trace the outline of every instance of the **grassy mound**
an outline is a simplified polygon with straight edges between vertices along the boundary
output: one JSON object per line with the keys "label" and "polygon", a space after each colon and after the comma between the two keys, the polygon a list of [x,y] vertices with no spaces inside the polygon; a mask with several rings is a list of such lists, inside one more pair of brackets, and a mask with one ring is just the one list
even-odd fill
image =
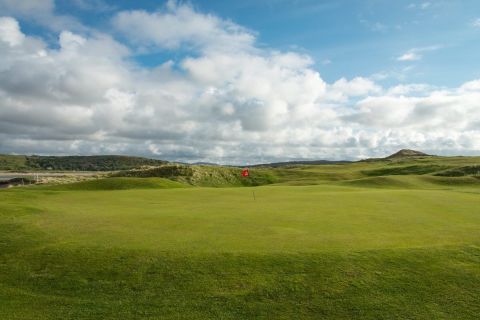
{"label": "grassy mound", "polygon": [[394,177],[386,177],[380,176],[382,177],[371,177],[359,179],[344,181],[340,183],[341,185],[358,187],[377,188],[405,188],[407,189],[415,186],[407,180]]}
{"label": "grassy mound", "polygon": [[108,190],[117,190],[140,189],[158,189],[181,188],[186,186],[184,184],[166,179],[158,178],[127,178],[114,177],[110,178],[84,181],[76,183],[61,185],[54,187],[55,190],[89,190],[93,191]]}
{"label": "grassy mound", "polygon": [[399,166],[392,166],[394,167],[386,166],[381,168],[369,170],[362,171],[362,173],[368,176],[374,176],[397,175],[420,175],[433,173],[442,170],[449,168],[448,166],[440,165],[430,164],[428,165],[421,165]]}
{"label": "grassy mound", "polygon": [[473,166],[465,166],[451,169],[440,172],[434,175],[438,176],[451,177],[474,176],[480,176],[480,165],[475,165]]}
{"label": "grassy mound", "polygon": [[411,175],[407,176],[390,176],[370,177],[345,181],[340,182],[338,185],[355,187],[376,188],[410,189],[443,189],[446,187],[456,188],[467,187],[473,187],[475,188],[480,187],[480,179],[475,177],[443,177],[427,175]]}
{"label": "grassy mound", "polygon": [[463,186],[480,186],[480,178],[467,176],[462,177],[428,176],[423,176],[422,179],[424,181],[432,184],[444,186],[460,187]]}
{"label": "grassy mound", "polygon": [[196,186],[212,187],[247,186],[256,186],[270,184],[276,181],[276,177],[273,175],[271,170],[265,169],[250,169],[250,177],[241,177],[241,168],[214,166],[205,166],[195,165],[191,166],[176,164],[170,164],[161,166],[141,169],[137,169],[119,172],[115,176],[128,177],[160,177]]}

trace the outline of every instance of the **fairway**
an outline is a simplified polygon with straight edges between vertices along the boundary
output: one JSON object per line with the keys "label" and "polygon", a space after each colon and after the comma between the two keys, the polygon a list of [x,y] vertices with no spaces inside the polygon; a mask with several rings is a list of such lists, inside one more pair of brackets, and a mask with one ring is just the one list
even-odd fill
{"label": "fairway", "polygon": [[[133,177],[127,190],[92,190],[93,183],[50,188],[32,187],[0,191],[0,319],[119,319],[253,319],[476,319],[480,309],[480,191],[477,187],[396,188],[354,187],[334,183],[308,186],[273,186],[234,188],[180,188],[171,181],[164,189],[165,181],[152,178],[139,185]],[[109,189],[113,185],[99,180],[99,187]]]}

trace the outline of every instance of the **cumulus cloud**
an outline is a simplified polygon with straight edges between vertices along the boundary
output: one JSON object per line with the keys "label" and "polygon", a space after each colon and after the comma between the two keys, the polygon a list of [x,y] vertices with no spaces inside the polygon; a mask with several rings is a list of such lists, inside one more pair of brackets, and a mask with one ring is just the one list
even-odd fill
{"label": "cumulus cloud", "polygon": [[6,43],[10,46],[17,46],[21,44],[25,38],[24,34],[20,30],[18,22],[14,19],[10,17],[0,17],[0,37],[4,43]]}
{"label": "cumulus cloud", "polygon": [[253,45],[255,38],[253,34],[244,28],[230,21],[224,20],[212,15],[199,14],[189,5],[180,5],[175,1],[169,0],[163,10],[151,13],[143,10],[125,11],[118,13],[113,19],[113,24],[116,29],[128,36],[131,41],[138,45],[143,45],[148,47],[174,49],[179,48],[182,44],[191,46],[200,49],[221,49],[231,51],[239,50],[249,48]]}
{"label": "cumulus cloud", "polygon": [[377,94],[383,91],[381,87],[371,80],[366,78],[361,77],[357,77],[349,81],[344,78],[339,79],[331,85],[328,86],[329,89],[326,96],[329,100],[343,102],[348,101],[348,98],[351,97],[366,96],[370,94]]}
{"label": "cumulus cloud", "polygon": [[480,91],[477,81],[467,83],[456,89],[445,90],[434,90],[423,96],[408,96],[391,94],[396,88],[388,91],[390,94],[373,97],[368,97],[358,102],[355,111],[346,117],[351,121],[373,128],[398,128],[404,130],[411,130],[422,132],[424,136],[428,136],[433,132],[439,133],[448,132],[461,132],[479,130],[480,116],[478,109],[480,105]]}
{"label": "cumulus cloud", "polygon": [[[359,155],[378,156],[402,147],[415,147],[425,150],[479,150],[480,120],[480,80],[474,80],[454,89],[440,89],[421,84],[406,84],[384,89],[371,78],[340,79],[330,84],[324,81],[316,69],[312,57],[295,52],[282,52],[257,46],[255,33],[216,16],[200,13],[190,6],[172,1],[157,12],[135,11],[118,12],[111,21],[117,32],[128,40],[120,42],[111,35],[93,30],[87,33],[64,30],[58,33],[58,42],[51,46],[45,40],[23,33],[17,18],[3,17],[0,21],[0,152],[55,154],[82,154],[115,153],[153,156],[170,160],[213,161],[231,163],[257,162],[301,158],[354,158]],[[189,53],[176,60],[167,60],[154,67],[140,66],[134,60],[139,51],[179,50]]]}
{"label": "cumulus cloud", "polygon": [[435,89],[435,87],[427,84],[401,84],[395,86],[388,89],[388,94],[391,95],[410,95],[414,94],[419,95],[428,94]]}

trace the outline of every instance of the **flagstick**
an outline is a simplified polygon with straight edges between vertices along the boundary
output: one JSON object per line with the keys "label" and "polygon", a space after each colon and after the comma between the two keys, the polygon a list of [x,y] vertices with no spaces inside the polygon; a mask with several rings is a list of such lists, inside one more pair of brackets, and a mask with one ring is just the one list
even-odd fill
{"label": "flagstick", "polygon": [[256,201],[255,193],[256,192],[252,191],[254,201],[255,199]]}

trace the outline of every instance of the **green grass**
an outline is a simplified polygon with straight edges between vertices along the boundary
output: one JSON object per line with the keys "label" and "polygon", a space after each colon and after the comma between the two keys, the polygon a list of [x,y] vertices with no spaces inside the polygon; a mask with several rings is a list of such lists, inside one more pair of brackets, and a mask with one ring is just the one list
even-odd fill
{"label": "green grass", "polygon": [[246,186],[205,169],[197,180],[217,187],[191,187],[191,183],[158,178],[109,178],[58,186],[31,186],[0,190],[0,319],[478,319],[480,307],[480,179],[474,176],[444,177],[422,174],[367,176],[363,172],[392,167],[422,165],[472,166],[478,159],[445,158],[426,161],[382,162],[266,169],[261,172],[277,184],[264,186],[218,188],[218,181],[233,181],[232,186]]}
{"label": "green grass", "polygon": [[109,190],[117,190],[140,189],[161,189],[182,188],[187,186],[185,185],[171,180],[160,178],[128,178],[113,177],[109,178],[105,178],[96,180],[91,180],[68,184],[62,185],[57,185],[49,188],[53,190],[67,190],[71,191],[76,190],[88,190],[92,191]]}

